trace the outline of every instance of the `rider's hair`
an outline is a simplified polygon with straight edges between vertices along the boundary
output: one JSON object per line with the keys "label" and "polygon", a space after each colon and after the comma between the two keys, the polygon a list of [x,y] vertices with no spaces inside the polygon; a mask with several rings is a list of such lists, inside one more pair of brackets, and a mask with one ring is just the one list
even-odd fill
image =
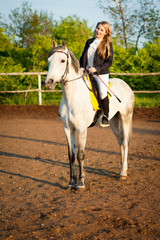
{"label": "rider's hair", "polygon": [[[102,58],[104,61],[106,57],[106,48],[108,48],[108,54],[107,59],[110,55],[110,47],[109,43],[111,39],[111,33],[112,33],[110,25],[107,21],[100,21],[102,22],[98,22],[96,26],[96,29],[97,29],[99,24],[100,24],[104,27],[105,31],[105,35],[100,43],[98,47],[98,53]],[[96,30],[95,31],[96,34]]]}

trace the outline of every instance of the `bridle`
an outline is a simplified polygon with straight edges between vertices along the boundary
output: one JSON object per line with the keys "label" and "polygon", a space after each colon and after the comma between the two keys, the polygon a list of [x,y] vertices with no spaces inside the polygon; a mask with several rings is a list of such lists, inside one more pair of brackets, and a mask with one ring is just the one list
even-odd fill
{"label": "bridle", "polygon": [[64,84],[67,84],[65,83],[77,80],[81,78],[83,78],[84,81],[84,76],[86,76],[86,73],[84,73],[79,77],[73,79],[67,80],[65,80],[66,77],[69,72],[69,66],[68,68],[69,64],[69,52],[65,53],[67,52],[60,51],[56,51],[57,54],[57,52],[65,54],[67,57],[67,61],[65,70],[63,75],[62,76],[62,80],[60,82]]}
{"label": "bridle", "polygon": [[57,54],[57,52],[65,54],[67,57],[67,61],[65,70],[63,75],[62,76],[62,81],[64,81],[64,79],[69,72],[69,67],[68,69],[69,61],[69,56],[68,52],[66,53],[62,51],[56,51]]}
{"label": "bridle", "polygon": [[60,82],[61,83],[65,85],[66,83],[78,80],[81,78],[82,78],[85,84],[89,90],[90,91],[92,91],[88,86],[85,79],[85,76],[87,76],[87,73],[84,72],[81,76],[73,79],[67,80],[65,80],[65,78],[69,72],[69,66],[68,68],[69,64],[69,52],[65,53],[67,52],[60,51],[56,51],[57,54],[57,52],[65,54],[67,57],[67,61],[65,70],[63,76],[62,74],[62,78]]}

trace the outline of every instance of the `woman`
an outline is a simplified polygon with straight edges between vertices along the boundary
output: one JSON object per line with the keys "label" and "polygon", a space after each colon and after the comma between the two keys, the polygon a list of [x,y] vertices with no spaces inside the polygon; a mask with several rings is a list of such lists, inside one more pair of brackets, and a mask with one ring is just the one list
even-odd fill
{"label": "woman", "polygon": [[100,79],[95,75],[93,75],[98,85],[99,92],[101,100],[102,109],[104,114],[102,118],[102,122],[101,127],[105,127],[109,126],[108,118],[109,108],[109,102],[107,92],[107,88],[105,85],[109,86],[108,85],[109,77],[109,68],[112,64],[113,57],[113,53],[112,42],[110,41],[111,35],[111,30],[110,25],[107,21],[102,21],[97,24],[95,32],[95,37],[91,39],[87,40],[84,50],[80,59],[80,65],[81,69],[83,72],[86,70],[90,72],[91,74],[95,74],[95,73],[99,75]]}

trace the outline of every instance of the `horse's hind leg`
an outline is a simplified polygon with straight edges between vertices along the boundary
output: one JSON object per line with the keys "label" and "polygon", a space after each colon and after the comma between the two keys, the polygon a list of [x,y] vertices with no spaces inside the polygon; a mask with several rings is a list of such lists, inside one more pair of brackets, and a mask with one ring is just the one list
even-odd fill
{"label": "horse's hind leg", "polygon": [[119,144],[121,149],[121,169],[120,176],[123,178],[127,177],[128,163],[127,164],[128,152],[128,148],[130,137],[132,121],[132,116],[124,117],[121,116],[120,113],[117,113],[110,122],[111,127],[113,132],[117,138]]}
{"label": "horse's hind leg", "polygon": [[75,158],[75,131],[74,129],[70,129],[66,127],[64,127],[64,129],[66,136],[68,144],[68,155],[70,167],[70,181],[68,185],[68,187],[75,187],[76,185],[77,180],[76,175]]}
{"label": "horse's hind leg", "polygon": [[79,164],[79,178],[77,188],[85,188],[84,179],[85,181],[85,176],[83,167],[84,163],[85,155],[85,148],[87,136],[87,129],[86,129],[82,131],[78,131],[79,141],[78,151],[77,156]]}
{"label": "horse's hind leg", "polygon": [[121,169],[120,176],[125,179],[127,176],[128,165],[127,161],[128,155],[129,142],[131,137],[132,129],[132,114],[127,115],[129,116],[122,116],[122,121],[121,119],[122,127],[121,125],[123,136],[123,141],[121,145],[121,154],[122,158]]}

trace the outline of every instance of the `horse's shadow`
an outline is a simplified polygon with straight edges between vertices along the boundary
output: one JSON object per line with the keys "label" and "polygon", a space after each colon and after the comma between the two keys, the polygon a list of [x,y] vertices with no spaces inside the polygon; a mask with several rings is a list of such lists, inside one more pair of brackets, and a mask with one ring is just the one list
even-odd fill
{"label": "horse's shadow", "polygon": [[108,169],[102,169],[90,167],[84,167],[84,169],[88,174],[92,174],[92,173],[96,175],[104,176],[108,178],[118,179],[119,178],[119,174],[115,172],[107,170]]}
{"label": "horse's shadow", "polygon": [[[42,163],[49,164],[52,166],[58,166],[69,169],[69,163],[62,162],[54,160],[49,159],[47,158],[43,159],[39,157],[35,157],[35,158],[28,156],[13,153],[1,152],[0,151],[0,155],[3,156],[12,157],[34,161],[38,161]],[[52,182],[48,181],[25,175],[24,175],[20,173],[15,173],[3,170],[0,170],[1,173],[6,174],[12,176],[16,176],[20,178],[29,179],[35,182],[37,182],[43,184],[51,185],[52,186],[57,187],[64,190],[68,188],[63,186],[60,183],[56,182]],[[89,174],[94,174],[102,176],[105,176],[109,178],[113,178],[117,179],[119,175],[120,174],[115,173],[115,172],[102,169],[95,168],[86,166],[85,165],[84,170]],[[78,167],[77,164],[76,167]]]}
{"label": "horse's shadow", "polygon": [[[61,167],[69,169],[69,163],[62,162],[46,158],[47,159],[43,159],[39,157],[35,157],[35,158],[28,156],[13,153],[1,152],[0,153],[1,156],[14,157],[18,158],[23,159],[38,161],[49,164],[53,166],[61,166]],[[101,176],[105,176],[108,178],[112,178],[117,179],[119,176],[119,174],[115,172],[106,170],[107,169],[102,169],[85,166],[84,169],[87,173],[91,174],[92,173]],[[17,176],[23,178],[30,179],[36,182],[39,182],[45,184],[51,185],[62,189],[67,189],[59,183],[55,183],[44,180],[39,179],[32,177],[16,173],[8,172],[9,171],[0,170],[1,173],[7,174],[13,176]],[[5,138],[18,139],[22,140],[26,140],[30,141],[39,142],[56,145],[61,146],[66,146],[67,149],[67,144],[63,143],[42,140],[36,139],[27,138],[15,136],[0,135],[0,137]],[[119,156],[120,155],[118,152],[108,151],[100,149],[87,148],[86,146],[86,150],[88,151],[105,153],[109,155],[115,155],[115,154]],[[135,154],[130,154],[130,157],[134,158],[138,156]],[[154,134],[156,135],[155,131],[150,131],[149,134]],[[151,157],[145,156],[143,157],[146,159],[151,159]],[[159,159],[154,157],[154,161],[155,160],[159,161]],[[139,130],[135,129],[134,129],[135,132]]]}
{"label": "horse's shadow", "polygon": [[48,182],[50,181],[43,180],[28,176],[17,173],[10,172],[2,170],[0,170],[1,173],[6,174],[11,176],[15,176],[26,179],[30,179],[31,180],[39,183],[46,184],[56,187],[63,189],[66,189],[66,187],[65,187],[60,184],[56,182],[57,183]]}
{"label": "horse's shadow", "polygon": [[159,136],[160,134],[160,130],[156,129],[152,129],[138,128],[133,128],[133,133],[137,133],[142,134],[152,135]]}

